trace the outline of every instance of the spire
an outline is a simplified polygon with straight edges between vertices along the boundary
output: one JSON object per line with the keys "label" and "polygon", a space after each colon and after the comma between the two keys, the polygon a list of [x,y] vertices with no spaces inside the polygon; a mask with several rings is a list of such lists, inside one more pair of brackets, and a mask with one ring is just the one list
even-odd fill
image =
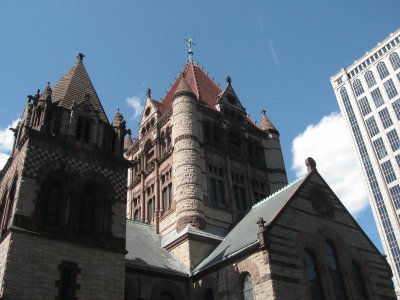
{"label": "spire", "polygon": [[82,61],[84,56],[81,52],[77,57],[78,59],[74,66],[54,85],[52,92],[52,102],[59,102],[59,106],[70,109],[74,102],[78,105],[87,98],[89,97],[89,101],[92,107],[99,112],[100,119],[105,122],[109,123],[108,119],[87,72]]}
{"label": "spire", "polygon": [[52,94],[52,90],[50,86],[50,82],[47,82],[47,84],[40,98],[40,100],[51,101]]}
{"label": "spire", "polygon": [[121,114],[119,109],[118,108],[112,123],[113,127],[124,127],[126,122],[125,121],[122,114]]}
{"label": "spire", "polygon": [[187,40],[186,38],[185,41],[187,42],[186,45],[187,49],[188,47],[189,62],[193,62],[193,53],[192,46],[196,46],[197,45],[193,42],[194,38],[190,37],[190,34]]}
{"label": "spire", "polygon": [[266,115],[266,111],[264,110],[262,110],[262,119],[260,127],[263,131],[273,131],[278,132],[277,130],[272,123],[268,118]]}

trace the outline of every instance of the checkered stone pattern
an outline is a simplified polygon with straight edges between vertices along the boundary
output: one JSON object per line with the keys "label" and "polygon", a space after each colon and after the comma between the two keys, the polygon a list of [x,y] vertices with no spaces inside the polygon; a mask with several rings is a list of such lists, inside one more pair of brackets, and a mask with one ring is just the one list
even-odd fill
{"label": "checkered stone pattern", "polygon": [[16,154],[18,155],[14,156],[13,161],[11,165],[0,182],[0,196],[1,198],[4,194],[5,190],[10,188],[10,186],[12,183],[12,181],[16,174],[18,174],[21,169],[25,158],[26,152],[26,148],[24,147]]}
{"label": "checkered stone pattern", "polygon": [[32,178],[36,178],[43,169],[47,168],[51,168],[52,164],[59,162],[66,163],[67,168],[78,172],[82,174],[89,172],[94,172],[101,175],[111,183],[117,199],[122,200],[126,198],[126,185],[127,179],[125,173],[116,172],[85,161],[78,160],[74,158],[67,157],[63,157],[60,153],[37,147],[31,145],[28,149],[28,153],[24,168],[24,176]]}
{"label": "checkered stone pattern", "polygon": [[36,178],[39,172],[43,167],[43,166],[47,165],[52,162],[59,161],[66,161],[59,153],[55,152],[51,152],[45,149],[30,145],[27,152],[26,159],[24,167],[24,176],[32,178]]}

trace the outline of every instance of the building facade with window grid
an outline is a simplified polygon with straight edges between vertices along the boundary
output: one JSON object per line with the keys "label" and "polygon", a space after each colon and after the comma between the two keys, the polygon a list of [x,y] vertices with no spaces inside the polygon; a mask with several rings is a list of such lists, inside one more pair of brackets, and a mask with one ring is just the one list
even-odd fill
{"label": "building facade with window grid", "polygon": [[331,77],[331,82],[342,113],[349,128],[357,155],[368,189],[371,206],[388,261],[391,265],[396,286],[400,288],[400,163],[400,141],[399,137],[400,129],[400,28],[348,67]]}

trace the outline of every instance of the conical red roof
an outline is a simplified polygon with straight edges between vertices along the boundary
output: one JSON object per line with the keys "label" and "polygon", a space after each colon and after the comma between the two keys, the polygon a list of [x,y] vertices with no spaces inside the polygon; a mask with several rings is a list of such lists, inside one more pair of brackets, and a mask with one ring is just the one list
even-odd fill
{"label": "conical red roof", "polygon": [[193,62],[188,62],[180,73],[178,77],[162,101],[161,113],[167,110],[171,107],[172,97],[176,92],[181,79],[184,75],[186,81],[192,91],[195,95],[197,100],[201,100],[207,105],[213,108],[216,104],[217,100],[217,97],[222,91],[216,83],[199,67],[197,63]]}
{"label": "conical red roof", "polygon": [[90,97],[89,100],[94,109],[96,109],[99,113],[100,118],[105,122],[109,123],[109,122],[101,103],[94,88],[85,68],[81,59],[79,59],[74,65],[55,85],[52,90],[52,102],[60,101],[58,105],[70,109],[74,101],[77,105],[84,100],[84,95],[89,93]]}
{"label": "conical red roof", "polygon": [[263,131],[274,131],[278,132],[275,127],[266,115],[265,111],[263,111],[262,114],[262,119],[260,127]]}

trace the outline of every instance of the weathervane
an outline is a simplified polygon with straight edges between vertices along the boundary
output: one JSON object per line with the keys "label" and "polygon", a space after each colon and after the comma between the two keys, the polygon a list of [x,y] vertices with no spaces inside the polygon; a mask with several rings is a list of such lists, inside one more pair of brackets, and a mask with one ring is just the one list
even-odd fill
{"label": "weathervane", "polygon": [[197,45],[193,42],[194,38],[190,37],[190,36],[189,34],[188,39],[185,39],[186,43],[186,47],[188,48],[189,62],[193,62],[193,53],[192,46],[196,46]]}

